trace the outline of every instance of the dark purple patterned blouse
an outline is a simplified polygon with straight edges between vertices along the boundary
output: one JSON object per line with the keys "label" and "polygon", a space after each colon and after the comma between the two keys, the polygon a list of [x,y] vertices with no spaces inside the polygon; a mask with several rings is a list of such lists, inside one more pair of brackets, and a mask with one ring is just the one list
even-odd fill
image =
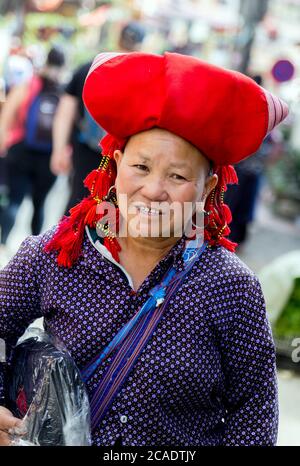
{"label": "dark purple patterned blouse", "polygon": [[[206,249],[171,300],[167,309],[136,365],[99,426],[93,433],[93,444],[111,446],[120,435],[124,445],[139,446],[263,445],[276,444],[278,421],[278,407],[274,344],[266,314],[264,300],[259,282],[253,272],[234,254],[222,247]],[[105,346],[146,300],[149,290],[156,284],[173,261],[176,269],[182,269],[184,238],[179,241],[147,277],[137,292],[133,291],[129,275],[108,256],[108,251],[99,242],[95,242],[90,233],[85,236],[82,258],[70,269],[58,267],[54,256],[43,253],[43,246],[53,233],[53,229],[42,235],[28,237],[10,262],[0,273],[0,337],[13,345],[28,324],[38,317],[44,316],[46,325],[61,338],[80,368]],[[100,367],[88,385],[89,392],[100,379],[111,359],[111,357]]]}

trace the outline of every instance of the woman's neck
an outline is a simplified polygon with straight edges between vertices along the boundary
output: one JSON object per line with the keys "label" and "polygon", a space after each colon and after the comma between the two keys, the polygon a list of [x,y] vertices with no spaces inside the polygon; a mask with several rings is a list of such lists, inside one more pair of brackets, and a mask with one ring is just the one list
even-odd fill
{"label": "woman's neck", "polygon": [[156,266],[177,242],[179,238],[161,238],[157,239],[153,238],[144,238],[122,237],[118,239],[121,249],[119,255],[120,263],[127,271],[130,275],[132,279],[135,291],[137,291],[145,279]]}
{"label": "woman's neck", "polygon": [[140,259],[146,262],[151,262],[155,263],[159,262],[162,258],[166,256],[173,246],[177,243],[179,239],[178,237],[158,238],[139,238],[129,236],[125,237],[117,238],[124,254],[129,254],[133,256],[137,259],[141,258]]}

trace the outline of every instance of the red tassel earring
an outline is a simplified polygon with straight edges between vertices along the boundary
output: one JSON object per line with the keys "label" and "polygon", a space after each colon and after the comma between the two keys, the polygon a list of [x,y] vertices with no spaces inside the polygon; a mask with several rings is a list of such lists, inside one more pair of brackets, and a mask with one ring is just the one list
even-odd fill
{"label": "red tassel earring", "polygon": [[[98,213],[97,208],[100,203],[107,200],[107,194],[114,183],[116,175],[116,167],[113,158],[114,151],[118,149],[122,150],[126,144],[126,140],[118,141],[110,135],[106,135],[101,142],[104,154],[101,158],[99,167],[91,172],[84,181],[84,185],[89,189],[90,195],[70,210],[70,215],[62,218],[54,235],[50,241],[44,247],[45,252],[49,253],[53,251],[58,252],[57,260],[58,266],[70,267],[74,264],[81,254],[85,227],[86,225],[95,228],[98,221],[103,217],[104,213]],[[104,239],[104,243],[111,253],[115,260],[119,260],[118,254],[120,247],[117,241],[115,233],[118,227],[114,222],[109,222],[107,233]],[[117,220],[119,214],[117,209]]]}
{"label": "red tassel earring", "polygon": [[216,187],[214,188],[206,202],[204,209],[210,213],[205,224],[204,237],[208,242],[210,246],[222,245],[227,249],[234,252],[237,244],[226,238],[230,233],[230,229],[228,225],[231,222],[232,218],[231,212],[229,208],[224,202],[224,194],[227,189],[227,184],[232,183],[230,184],[238,183],[238,179],[234,167],[230,165],[226,166],[218,166],[215,171],[218,176],[218,182]]}
{"label": "red tassel earring", "polygon": [[109,189],[111,184],[112,171],[108,172],[107,173],[107,169],[111,160],[109,156],[106,155],[101,157],[101,159],[99,167],[88,174],[84,181],[84,185],[88,188],[92,196],[101,199],[105,196]]}

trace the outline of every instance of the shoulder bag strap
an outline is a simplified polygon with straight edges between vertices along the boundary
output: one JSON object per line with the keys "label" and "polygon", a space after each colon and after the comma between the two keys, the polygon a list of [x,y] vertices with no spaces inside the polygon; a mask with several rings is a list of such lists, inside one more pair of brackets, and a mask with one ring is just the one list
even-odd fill
{"label": "shoulder bag strap", "polygon": [[161,283],[151,290],[149,298],[139,310],[121,330],[117,334],[101,353],[94,358],[81,372],[84,381],[87,382],[95,372],[97,368],[106,358],[114,353],[113,358],[105,374],[100,382],[94,390],[91,399],[91,407],[92,429],[94,429],[105,415],[122,386],[127,379],[135,363],[154,332],[171,298],[182,283],[187,274],[206,248],[207,241],[200,247],[191,247],[191,245],[185,249],[184,256],[185,267],[183,272],[177,273],[173,265],[166,273]]}

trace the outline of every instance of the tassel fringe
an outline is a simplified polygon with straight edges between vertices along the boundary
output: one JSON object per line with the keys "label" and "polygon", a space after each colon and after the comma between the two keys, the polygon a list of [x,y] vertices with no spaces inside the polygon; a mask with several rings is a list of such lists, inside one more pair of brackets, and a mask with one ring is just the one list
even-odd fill
{"label": "tassel fringe", "polygon": [[217,185],[207,199],[205,205],[205,211],[210,212],[205,225],[204,235],[204,239],[207,240],[210,246],[215,246],[220,245],[233,252],[234,252],[238,244],[229,240],[226,236],[230,235],[230,228],[228,226],[232,219],[232,215],[229,207],[224,202],[224,193],[227,189],[227,184],[234,184],[238,183],[238,178],[235,170],[232,165],[227,165],[225,166],[217,166],[214,171],[218,176],[218,181]]}
{"label": "tassel fringe", "polygon": [[[102,213],[97,213],[97,206],[104,200],[110,188],[114,183],[116,175],[116,166],[113,157],[114,151],[118,149],[123,150],[126,144],[127,139],[117,140],[112,136],[108,134],[101,141],[102,150],[105,155],[101,156],[99,167],[88,174],[84,181],[84,185],[89,189],[90,195],[70,210],[70,215],[65,217],[59,222],[57,230],[53,237],[45,246],[44,250],[48,253],[54,251],[58,252],[57,260],[58,266],[71,267],[77,261],[81,253],[82,242],[84,235],[85,226],[95,227],[98,221],[103,217],[104,213],[102,208]],[[112,234],[112,237],[105,237],[103,241],[112,254],[115,260],[119,260],[119,255],[120,247],[115,236],[117,230],[118,216],[116,220],[112,219],[109,230]],[[117,208],[117,215],[119,214]]]}

